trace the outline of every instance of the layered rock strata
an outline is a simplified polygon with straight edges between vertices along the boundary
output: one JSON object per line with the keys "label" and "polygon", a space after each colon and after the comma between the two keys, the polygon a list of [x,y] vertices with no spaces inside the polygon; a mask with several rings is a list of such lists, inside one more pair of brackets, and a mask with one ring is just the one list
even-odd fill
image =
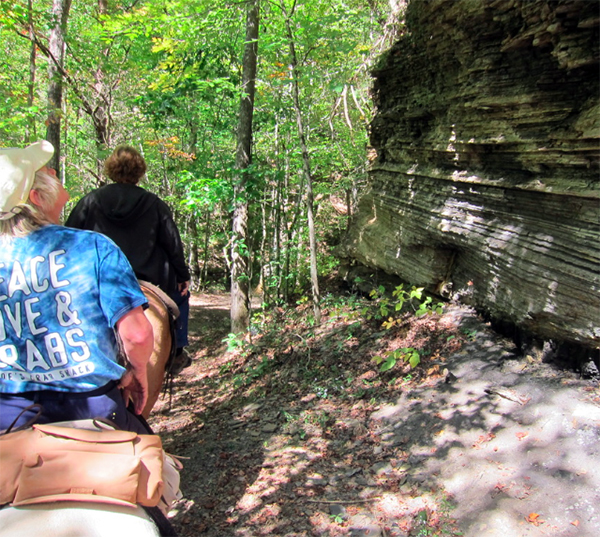
{"label": "layered rock strata", "polygon": [[476,307],[500,323],[511,323],[540,338],[561,341],[591,349],[600,348],[600,194],[599,3],[581,0],[413,0],[407,7],[405,32],[375,68],[373,94],[376,111],[372,124],[371,142],[377,154],[370,170],[370,187],[360,200],[346,247],[348,256],[369,267],[376,267],[411,283]]}

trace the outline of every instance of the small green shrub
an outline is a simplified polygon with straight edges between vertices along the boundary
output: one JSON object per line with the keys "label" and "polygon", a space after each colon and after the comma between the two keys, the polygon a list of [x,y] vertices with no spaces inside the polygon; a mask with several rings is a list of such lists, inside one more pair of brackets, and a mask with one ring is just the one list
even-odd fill
{"label": "small green shrub", "polygon": [[409,347],[407,348],[397,349],[386,354],[384,357],[376,356],[373,360],[379,367],[380,372],[385,372],[395,367],[398,362],[404,363],[408,362],[413,369],[419,365],[421,360],[420,353],[415,348]]}
{"label": "small green shrub", "polygon": [[233,333],[229,333],[226,338],[222,339],[222,343],[223,342],[227,344],[227,352],[231,352],[243,347],[245,343],[243,339],[240,336]]}
{"label": "small green shrub", "polygon": [[434,302],[432,297],[424,295],[424,288],[414,286],[409,290],[405,290],[403,283],[392,290],[391,299],[387,294],[384,286],[379,286],[371,291],[369,295],[373,303],[364,307],[361,312],[367,320],[383,320],[382,324],[384,328],[389,329],[398,324],[401,319],[394,315],[402,313],[408,304],[416,316],[430,315],[434,313],[441,314],[443,310],[443,303],[439,302]]}

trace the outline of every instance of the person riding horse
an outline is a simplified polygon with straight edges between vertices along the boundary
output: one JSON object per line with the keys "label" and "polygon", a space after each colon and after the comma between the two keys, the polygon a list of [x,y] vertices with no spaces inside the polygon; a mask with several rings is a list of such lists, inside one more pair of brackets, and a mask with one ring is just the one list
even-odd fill
{"label": "person riding horse", "polygon": [[169,206],[155,194],[139,186],[146,174],[147,164],[138,150],[129,145],[119,145],[104,162],[104,172],[113,182],[86,194],[75,206],[65,222],[65,226],[103,233],[114,241],[125,254],[139,280],[151,283],[165,293],[176,305],[179,312],[175,327],[175,353],[168,366],[170,374],[175,375],[193,362],[185,349],[188,345],[188,332],[190,272],[186,262],[182,240]]}
{"label": "person riding horse", "polygon": [[[147,302],[129,262],[122,252],[110,239],[99,233],[68,228],[58,225],[61,212],[69,197],[53,170],[45,166],[55,151],[48,141],[40,141],[23,148],[0,149],[0,431],[35,421],[39,423],[102,417],[109,419],[119,428],[145,434],[149,429],[134,415],[142,412],[148,397],[147,364],[153,349],[153,330],[144,313]],[[119,363],[119,338],[127,359],[126,366]],[[133,412],[127,408],[131,399]]]}

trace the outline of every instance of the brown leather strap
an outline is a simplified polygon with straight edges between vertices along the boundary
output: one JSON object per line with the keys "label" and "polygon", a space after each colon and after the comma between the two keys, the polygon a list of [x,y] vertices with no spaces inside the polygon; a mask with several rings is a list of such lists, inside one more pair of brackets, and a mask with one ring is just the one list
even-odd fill
{"label": "brown leather strap", "polygon": [[137,438],[137,433],[129,431],[120,430],[102,431],[95,431],[83,429],[62,427],[49,424],[34,424],[33,428],[47,434],[54,436],[86,442],[104,444],[115,443],[130,442]]}
{"label": "brown leather strap", "polygon": [[0,434],[7,434],[13,432],[13,428],[19,419],[25,412],[33,409],[37,409],[37,413],[24,424],[16,428],[15,431],[22,430],[31,427],[40,416],[43,412],[43,408],[41,404],[37,403],[34,403],[22,409],[21,411],[5,431],[0,432]]}

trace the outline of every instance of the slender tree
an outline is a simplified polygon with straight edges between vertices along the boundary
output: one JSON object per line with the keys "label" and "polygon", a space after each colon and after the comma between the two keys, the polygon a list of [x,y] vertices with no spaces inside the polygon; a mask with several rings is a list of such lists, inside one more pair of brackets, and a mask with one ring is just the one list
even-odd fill
{"label": "slender tree", "polygon": [[312,177],[309,152],[306,140],[303,117],[300,102],[300,93],[298,80],[299,76],[299,64],[296,52],[295,41],[290,22],[293,11],[288,14],[282,1],[281,8],[284,13],[290,56],[290,62],[292,74],[292,93],[298,133],[302,155],[302,167],[305,180],[307,213],[309,237],[310,261],[310,269],[312,293],[313,309],[315,320],[315,324],[319,325],[321,320],[320,294],[318,278],[316,231],[314,217],[314,199],[312,185]]}
{"label": "slender tree", "polygon": [[[35,93],[36,73],[36,63],[37,53],[33,38],[34,34],[33,13],[33,9],[32,0],[28,0],[27,9],[27,17],[29,37],[31,41],[29,61],[29,76],[27,96],[27,107],[31,110],[33,106]],[[26,129],[26,142],[31,142],[37,138],[37,132],[35,118],[31,115],[29,115],[28,122]]]}
{"label": "slender tree", "polygon": [[65,38],[68,17],[71,4],[71,0],[54,0],[52,10],[52,24],[48,47],[51,57],[48,64],[49,85],[48,90],[48,114],[46,139],[53,144],[55,151],[50,164],[56,171],[60,172],[61,140],[61,127],[63,84],[62,72],[64,64]]}
{"label": "slender tree", "polygon": [[[94,72],[94,82],[95,104],[93,111],[92,119],[96,135],[97,163],[97,174],[99,178],[102,174],[104,155],[111,144],[110,121],[110,103],[109,92],[105,78],[104,65],[106,62],[110,48],[107,44],[104,44],[100,53],[97,66]],[[98,0],[97,6],[100,20],[108,13],[108,0]]]}
{"label": "slender tree", "polygon": [[234,185],[234,205],[231,259],[231,332],[235,334],[246,332],[249,325],[250,300],[249,302],[248,245],[248,169],[251,163],[252,127],[257,62],[258,42],[259,0],[248,0],[247,5],[246,37],[243,60],[242,93],[241,97],[237,136],[236,161],[237,176]]}

